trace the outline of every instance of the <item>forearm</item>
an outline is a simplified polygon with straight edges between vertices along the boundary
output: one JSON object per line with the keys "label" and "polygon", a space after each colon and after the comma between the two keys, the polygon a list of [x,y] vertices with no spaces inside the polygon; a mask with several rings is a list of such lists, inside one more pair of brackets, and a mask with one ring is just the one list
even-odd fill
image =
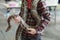
{"label": "forearm", "polygon": [[50,13],[45,4],[43,3],[45,2],[38,2],[37,7],[37,11],[38,13],[41,17],[41,24],[36,28],[37,32],[40,32],[45,29],[45,28],[48,24],[50,21]]}

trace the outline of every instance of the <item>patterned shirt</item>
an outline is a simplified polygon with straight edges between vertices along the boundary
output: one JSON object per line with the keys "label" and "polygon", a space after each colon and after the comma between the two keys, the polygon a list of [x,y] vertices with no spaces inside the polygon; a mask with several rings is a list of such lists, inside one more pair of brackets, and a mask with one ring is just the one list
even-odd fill
{"label": "patterned shirt", "polygon": [[[41,24],[36,27],[37,32],[38,31],[42,31],[48,24],[50,20],[50,13],[46,6],[45,2],[41,1],[40,0],[37,4],[37,12],[41,18]],[[35,24],[37,23],[33,15],[31,14],[33,13],[28,12],[27,14],[27,18],[26,23],[31,26],[37,25]]]}

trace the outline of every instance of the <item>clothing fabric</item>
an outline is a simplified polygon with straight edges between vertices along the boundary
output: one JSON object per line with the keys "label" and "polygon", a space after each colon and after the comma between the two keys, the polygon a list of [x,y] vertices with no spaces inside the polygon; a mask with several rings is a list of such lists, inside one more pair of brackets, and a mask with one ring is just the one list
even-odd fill
{"label": "clothing fabric", "polygon": [[24,34],[24,30],[21,35],[21,40],[41,40],[41,34],[37,34],[33,36],[28,36],[28,34],[26,35]]}
{"label": "clothing fabric", "polygon": [[[22,40],[41,40],[41,34],[39,32],[41,32],[42,30],[44,30],[45,27],[47,26],[50,20],[50,13],[46,6],[45,2],[42,1],[40,1],[37,3],[37,8],[36,9],[37,9],[37,12],[41,19],[41,24],[36,27],[35,28],[37,32],[37,35],[35,35],[34,37],[28,37],[28,35],[25,35],[25,33],[24,32],[22,33]],[[26,23],[31,26],[35,26],[37,22],[36,21],[35,17],[32,15],[31,10],[28,9],[27,16],[26,17],[28,18],[26,19]],[[25,35],[25,36],[24,35]]]}
{"label": "clothing fabric", "polygon": [[[36,30],[41,32],[43,29],[44,31],[44,29],[48,24],[50,21],[50,13],[45,3],[46,2],[40,1],[37,3],[37,12],[38,14],[41,18],[41,24],[36,27]],[[29,12],[27,14],[27,18],[26,22],[27,24],[32,26],[36,25],[37,22],[36,21],[33,15]]]}

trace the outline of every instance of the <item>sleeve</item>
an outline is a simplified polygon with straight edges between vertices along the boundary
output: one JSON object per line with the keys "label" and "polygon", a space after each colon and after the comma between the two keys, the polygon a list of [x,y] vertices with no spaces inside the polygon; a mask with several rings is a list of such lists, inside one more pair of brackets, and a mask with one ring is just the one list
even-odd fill
{"label": "sleeve", "polygon": [[41,17],[41,23],[37,28],[38,32],[40,32],[47,26],[50,21],[50,13],[45,3],[46,2],[40,2],[40,0],[37,4],[37,11],[38,13]]}

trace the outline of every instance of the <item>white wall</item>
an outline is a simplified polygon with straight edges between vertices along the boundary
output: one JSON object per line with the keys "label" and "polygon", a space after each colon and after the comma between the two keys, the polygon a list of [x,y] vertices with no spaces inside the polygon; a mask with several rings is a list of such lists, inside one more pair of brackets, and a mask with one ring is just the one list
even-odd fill
{"label": "white wall", "polygon": [[57,6],[58,4],[58,0],[45,0],[47,6]]}

